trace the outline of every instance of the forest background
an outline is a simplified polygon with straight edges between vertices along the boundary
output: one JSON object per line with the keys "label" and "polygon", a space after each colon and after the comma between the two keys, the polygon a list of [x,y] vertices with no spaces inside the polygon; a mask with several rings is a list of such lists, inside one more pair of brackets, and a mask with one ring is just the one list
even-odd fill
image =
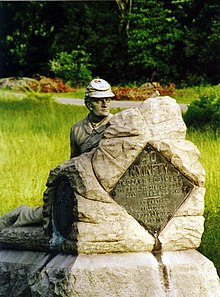
{"label": "forest background", "polygon": [[[0,50],[1,54],[0,65],[0,77],[19,76],[27,76],[32,77],[36,75],[53,76],[58,75],[65,80],[71,80],[71,84],[82,84],[86,82],[92,77],[102,77],[115,85],[141,84],[150,81],[156,81],[162,84],[174,83],[178,86],[189,86],[208,83],[213,84],[219,83],[220,58],[219,46],[220,26],[220,5],[218,0],[150,0],[146,1],[126,0],[106,1],[0,1]],[[64,69],[59,69],[61,60],[69,66]],[[74,68],[70,69],[71,63],[75,63]],[[68,73],[71,69],[71,77],[68,77]]]}

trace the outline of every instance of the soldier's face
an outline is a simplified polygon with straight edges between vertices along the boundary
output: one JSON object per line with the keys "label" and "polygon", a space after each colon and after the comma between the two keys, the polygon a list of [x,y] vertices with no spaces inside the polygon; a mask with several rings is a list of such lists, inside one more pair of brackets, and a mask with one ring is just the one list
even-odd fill
{"label": "soldier's face", "polygon": [[95,116],[100,117],[105,117],[109,115],[110,111],[110,105],[111,99],[109,98],[99,98],[95,99],[93,98],[90,102],[91,109],[90,110]]}

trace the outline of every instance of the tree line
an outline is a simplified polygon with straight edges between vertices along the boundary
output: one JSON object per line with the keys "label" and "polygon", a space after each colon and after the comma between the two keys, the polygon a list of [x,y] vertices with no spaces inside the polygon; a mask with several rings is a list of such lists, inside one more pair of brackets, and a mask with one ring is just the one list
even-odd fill
{"label": "tree line", "polygon": [[94,77],[98,76],[107,79],[113,84],[143,83],[149,81],[156,81],[166,84],[171,82],[181,85],[194,85],[204,83],[219,84],[220,54],[220,44],[219,40],[220,32],[220,5],[218,0],[149,0],[143,1],[133,0],[117,0],[113,1],[23,1],[19,2],[11,1],[0,1],[0,17],[1,21],[0,34],[0,77],[17,76],[33,76],[37,75],[52,76],[59,74],[64,80],[68,80],[68,72],[78,79],[72,80],[72,84],[82,82],[90,76]]}

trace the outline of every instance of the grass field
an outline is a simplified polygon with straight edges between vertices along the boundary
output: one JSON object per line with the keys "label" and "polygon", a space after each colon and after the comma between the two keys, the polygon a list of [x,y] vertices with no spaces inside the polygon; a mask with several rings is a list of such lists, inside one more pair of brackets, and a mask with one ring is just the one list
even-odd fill
{"label": "grass field", "polygon": [[193,101],[198,100],[200,96],[209,96],[212,94],[220,97],[220,84],[219,84],[215,86],[208,86],[210,85],[204,86],[200,86],[190,87],[182,89],[176,89],[175,94],[172,94],[171,97],[175,98],[178,104],[179,103],[189,104]]}
{"label": "grass field", "polygon": [[205,231],[203,234],[201,246],[199,247],[199,251],[201,252],[211,260],[214,262],[220,277],[220,139],[220,135],[216,136],[212,131],[207,131],[201,132],[188,130],[188,139],[198,146],[201,153],[200,161],[206,171],[206,181],[205,185],[206,189],[205,202],[205,210],[204,214],[205,218]]}
{"label": "grass field", "polygon": [[0,164],[1,192],[0,211],[2,213],[24,203],[31,206],[42,204],[42,194],[45,188],[45,185],[50,169],[56,166],[63,161],[69,158],[70,153],[69,146],[69,133],[71,125],[86,115],[87,111],[85,107],[77,107],[77,113],[76,109],[69,105],[35,103],[17,100],[4,100],[0,99],[0,108],[1,112],[0,123]]}
{"label": "grass field", "polygon": [[[71,125],[85,116],[88,113],[85,107],[75,107],[71,105],[63,105],[56,103],[34,102],[6,96],[0,94],[0,108],[1,112],[0,123],[0,174],[1,184],[0,193],[1,197],[0,202],[0,215],[22,204],[26,204],[30,206],[42,205],[42,198],[47,178],[50,170],[65,160],[69,159],[70,152],[69,145],[69,133]],[[215,137],[212,131],[206,132],[188,131],[187,138],[197,145],[202,154],[201,161],[207,173],[206,182],[205,213],[206,220],[204,233],[200,250],[204,254],[214,262],[220,273],[220,209],[220,138]]]}

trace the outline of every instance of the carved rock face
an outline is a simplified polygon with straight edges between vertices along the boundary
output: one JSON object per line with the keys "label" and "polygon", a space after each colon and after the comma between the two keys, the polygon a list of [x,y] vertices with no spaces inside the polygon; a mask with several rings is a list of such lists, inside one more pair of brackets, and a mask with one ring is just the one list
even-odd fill
{"label": "carved rock face", "polygon": [[153,235],[157,236],[160,232],[167,224],[170,219],[171,219],[192,190],[194,185],[178,170],[169,162],[156,150],[150,145],[148,144],[118,182],[111,193],[112,198],[126,209],[128,213],[134,217],[143,227]]}

